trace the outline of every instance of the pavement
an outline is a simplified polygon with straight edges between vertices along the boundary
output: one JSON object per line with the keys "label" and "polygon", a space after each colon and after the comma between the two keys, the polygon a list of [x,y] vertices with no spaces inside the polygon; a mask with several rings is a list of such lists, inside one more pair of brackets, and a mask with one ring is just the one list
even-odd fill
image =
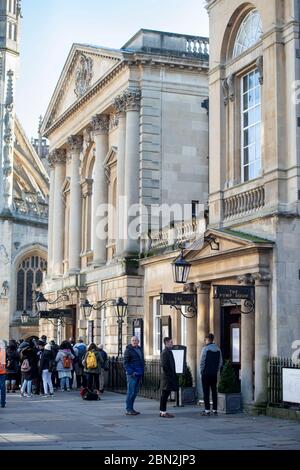
{"label": "pavement", "polygon": [[0,450],[179,450],[300,450],[300,423],[263,416],[235,415],[201,416],[200,406],[187,406],[180,408],[173,407],[173,403],[168,403],[168,411],[175,415],[175,419],[165,419],[158,417],[159,402],[138,397],[135,403],[135,408],[142,413],[137,416],[126,416],[124,407],[125,395],[106,392],[102,395],[100,401],[83,401],[77,392],[56,392],[54,399],[37,396],[30,398],[21,398],[19,394],[7,394],[7,405],[4,409],[0,408]]}

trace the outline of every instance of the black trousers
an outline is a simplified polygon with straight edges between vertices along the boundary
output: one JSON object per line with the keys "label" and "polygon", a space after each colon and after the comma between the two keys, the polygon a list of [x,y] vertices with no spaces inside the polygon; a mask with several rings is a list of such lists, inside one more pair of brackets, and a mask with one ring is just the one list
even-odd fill
{"label": "black trousers", "polygon": [[88,389],[92,390],[97,389],[95,390],[99,390],[99,374],[93,373],[87,373],[87,381]]}
{"label": "black trousers", "polygon": [[170,390],[163,390],[161,391],[160,406],[160,411],[162,412],[166,412],[167,403],[169,396],[171,392]]}
{"label": "black trousers", "polygon": [[212,392],[213,406],[213,410],[217,410],[217,375],[202,375],[202,385],[203,389],[205,406],[205,410],[210,410],[210,388]]}

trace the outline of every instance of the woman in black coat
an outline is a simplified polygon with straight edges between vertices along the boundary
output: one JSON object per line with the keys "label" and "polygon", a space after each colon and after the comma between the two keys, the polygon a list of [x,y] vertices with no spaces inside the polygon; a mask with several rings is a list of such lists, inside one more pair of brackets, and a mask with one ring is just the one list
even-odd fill
{"label": "woman in black coat", "polygon": [[167,401],[172,390],[173,391],[177,391],[178,389],[177,377],[176,373],[174,357],[172,352],[173,342],[171,338],[167,337],[164,340],[165,348],[161,354],[161,388],[160,411],[160,417],[168,418],[172,418],[175,416],[166,412]]}
{"label": "woman in black coat", "polygon": [[7,393],[11,390],[14,394],[16,390],[16,383],[18,378],[19,364],[19,354],[17,351],[17,344],[14,340],[10,340],[9,345],[6,351],[6,369],[7,373],[6,377],[6,381]]}

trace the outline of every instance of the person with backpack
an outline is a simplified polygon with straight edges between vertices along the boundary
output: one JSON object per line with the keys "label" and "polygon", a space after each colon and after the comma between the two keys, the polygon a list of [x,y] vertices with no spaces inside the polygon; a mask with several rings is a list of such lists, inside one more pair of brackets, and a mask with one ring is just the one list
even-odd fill
{"label": "person with backpack", "polygon": [[4,341],[0,339],[0,386],[1,404],[1,408],[5,408],[6,404],[6,388],[5,384],[6,376],[6,345]]}
{"label": "person with backpack", "polygon": [[21,365],[22,385],[20,393],[21,397],[31,397],[32,387],[32,381],[34,377],[34,373],[36,360],[34,348],[30,346],[21,350],[21,354],[20,352]]}
{"label": "person with backpack", "polygon": [[69,393],[71,391],[70,386],[70,380],[72,376],[71,372],[73,369],[73,361],[75,357],[71,352],[69,344],[67,341],[63,341],[56,356],[55,360],[57,364],[58,377],[60,381],[61,391],[64,392],[66,388]]}
{"label": "person with backpack", "polygon": [[[40,371],[42,375],[44,393],[44,397],[48,397],[48,396],[52,397],[54,396],[53,391],[53,385],[51,377],[52,371],[56,364],[54,358],[53,352],[50,344],[46,344],[46,345],[40,357]],[[49,391],[49,396],[48,393],[48,389]]]}
{"label": "person with backpack", "polygon": [[15,340],[10,340],[8,346],[6,350],[6,373],[7,371],[6,380],[6,392],[9,393],[10,391],[15,394],[16,390],[16,385],[18,377],[19,361],[20,360],[19,355],[17,351],[17,344]]}
{"label": "person with backpack", "polygon": [[90,391],[96,390],[98,394],[100,393],[99,378],[101,372],[101,368],[103,361],[102,357],[97,347],[93,342],[89,346],[87,351],[83,360],[84,372],[87,377],[87,386]]}
{"label": "person with backpack", "polygon": [[86,377],[84,373],[84,368],[82,363],[86,353],[87,347],[84,343],[82,337],[80,337],[77,343],[73,347],[75,355],[74,367],[76,376],[76,380],[77,388],[81,388],[81,387],[85,388],[87,384]]}
{"label": "person with backpack", "polygon": [[109,363],[108,356],[104,348],[103,344],[99,344],[98,347],[100,353],[102,357],[103,361],[100,374],[100,393],[104,393],[105,375],[105,371],[106,373],[109,369]]}

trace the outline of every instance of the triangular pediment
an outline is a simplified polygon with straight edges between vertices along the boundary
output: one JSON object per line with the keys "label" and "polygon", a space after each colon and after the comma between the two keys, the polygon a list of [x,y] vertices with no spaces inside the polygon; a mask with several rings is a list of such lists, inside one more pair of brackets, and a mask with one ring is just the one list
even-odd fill
{"label": "triangular pediment", "polygon": [[249,249],[250,248],[272,248],[273,242],[269,240],[265,239],[246,233],[223,229],[224,230],[207,230],[202,238],[198,239],[188,248],[188,252],[185,258],[191,261],[195,261],[199,259],[216,256],[223,254],[228,254]]}
{"label": "triangular pediment", "polygon": [[119,51],[88,45],[74,44],[72,47],[51,100],[43,123],[42,130],[44,132],[56,121],[81,98],[103,77],[111,70],[118,65],[122,58],[122,53]]}

